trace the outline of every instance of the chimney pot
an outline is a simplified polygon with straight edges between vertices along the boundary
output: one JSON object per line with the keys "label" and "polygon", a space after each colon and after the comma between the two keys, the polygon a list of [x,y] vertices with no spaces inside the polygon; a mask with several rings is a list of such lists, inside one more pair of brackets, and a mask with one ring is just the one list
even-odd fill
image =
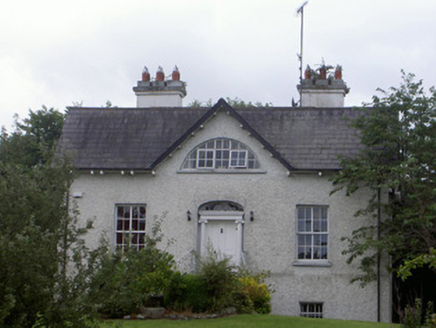
{"label": "chimney pot", "polygon": [[149,82],[150,80],[150,74],[147,67],[145,65],[144,68],[142,72],[142,81]]}
{"label": "chimney pot", "polygon": [[163,70],[161,66],[159,66],[157,71],[156,74],[156,81],[163,81],[165,80],[165,76]]}
{"label": "chimney pot", "polygon": [[180,73],[177,66],[175,66],[172,73],[172,80],[177,81],[181,80],[180,79]]}
{"label": "chimney pot", "polygon": [[304,78],[308,80],[310,79],[312,74],[311,73],[311,69],[309,65],[307,65],[304,75]]}
{"label": "chimney pot", "polygon": [[340,80],[342,79],[342,67],[339,65],[337,65],[335,71],[335,79]]}

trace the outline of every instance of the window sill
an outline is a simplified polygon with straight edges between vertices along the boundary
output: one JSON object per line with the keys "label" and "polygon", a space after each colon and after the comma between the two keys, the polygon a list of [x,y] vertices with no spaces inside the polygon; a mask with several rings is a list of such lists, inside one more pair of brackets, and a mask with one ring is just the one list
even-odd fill
{"label": "window sill", "polygon": [[263,170],[253,169],[194,169],[192,170],[180,170],[176,173],[183,174],[263,174],[267,173],[267,172]]}
{"label": "window sill", "polygon": [[331,267],[332,265],[332,263],[330,261],[326,260],[297,260],[293,262],[292,263],[293,266],[312,267]]}

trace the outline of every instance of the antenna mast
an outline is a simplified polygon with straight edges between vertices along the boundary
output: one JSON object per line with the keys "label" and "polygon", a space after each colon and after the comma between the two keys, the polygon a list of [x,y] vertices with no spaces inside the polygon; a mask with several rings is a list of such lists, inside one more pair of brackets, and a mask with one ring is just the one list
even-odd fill
{"label": "antenna mast", "polygon": [[[297,16],[299,14],[301,14],[301,20],[300,39],[300,52],[298,55],[298,56],[300,63],[299,72],[300,70],[300,75],[299,80],[300,78],[300,83],[301,85],[303,74],[303,33],[304,13],[304,8],[308,3],[308,1],[306,1],[298,8],[297,12]],[[300,92],[300,108],[301,106],[301,90]]]}

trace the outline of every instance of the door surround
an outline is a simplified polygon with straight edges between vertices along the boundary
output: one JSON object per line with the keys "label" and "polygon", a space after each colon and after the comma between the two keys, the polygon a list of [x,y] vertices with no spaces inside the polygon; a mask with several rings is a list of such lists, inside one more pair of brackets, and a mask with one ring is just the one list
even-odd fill
{"label": "door surround", "polygon": [[242,206],[236,203],[228,201],[216,201],[206,203],[200,206],[198,212],[198,223],[200,227],[199,232],[199,252],[202,257],[206,255],[208,242],[207,237],[207,230],[208,222],[218,222],[222,221],[231,222],[233,221],[236,226],[235,228],[236,232],[235,236],[230,238],[235,238],[235,250],[231,262],[236,265],[241,265],[243,261],[243,236],[244,212]]}

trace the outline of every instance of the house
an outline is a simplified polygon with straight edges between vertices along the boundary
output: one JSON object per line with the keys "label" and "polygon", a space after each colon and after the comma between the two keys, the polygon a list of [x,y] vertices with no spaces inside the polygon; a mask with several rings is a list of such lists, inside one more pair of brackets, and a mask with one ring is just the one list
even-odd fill
{"label": "house", "polygon": [[94,228],[87,237],[88,246],[97,246],[102,233],[106,234],[114,248],[141,247],[156,218],[162,218],[162,230],[165,238],[174,240],[167,250],[174,255],[179,269],[188,271],[194,268],[193,250],[204,255],[208,246],[231,258],[232,262],[254,271],[268,270],[272,273],[269,281],[275,290],[272,301],[273,314],[375,321],[391,321],[391,305],[390,278],[387,272],[380,272],[380,285],[372,283],[363,288],[350,280],[359,274],[356,264],[347,264],[343,254],[346,244],[339,240],[370,219],[354,218],[354,213],[364,205],[368,196],[363,192],[350,198],[339,192],[331,195],[332,185],[328,178],[340,169],[338,156],[354,156],[359,150],[359,140],[345,118],[353,119],[357,114],[350,108],[344,108],[344,98],[348,89],[340,74],[332,78],[306,76],[299,85],[303,107],[234,108],[221,99],[211,108],[182,107],[182,100],[186,93],[186,85],[181,79],[177,67],[167,80],[161,68],[153,80],[145,69],[141,80],[133,89],[137,98],[137,108],[69,108],[60,143],[60,149],[73,157],[79,175],[70,189],[82,220],[94,219]]}

